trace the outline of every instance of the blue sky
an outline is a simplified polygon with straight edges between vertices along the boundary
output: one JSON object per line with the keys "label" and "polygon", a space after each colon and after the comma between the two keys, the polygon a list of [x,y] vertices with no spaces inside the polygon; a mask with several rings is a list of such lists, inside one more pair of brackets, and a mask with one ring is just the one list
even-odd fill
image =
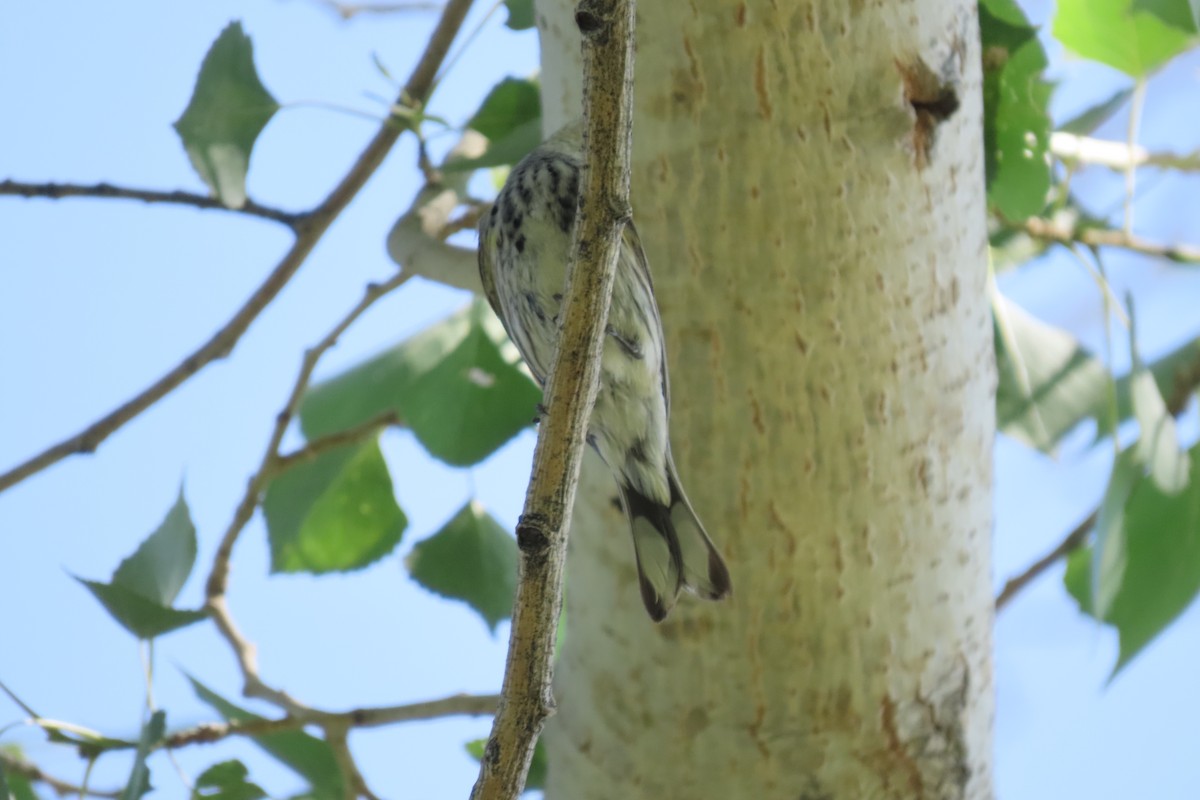
{"label": "blue sky", "polygon": [[[137,729],[145,694],[137,646],[70,576],[103,578],[159,523],[182,482],[202,539],[197,572],[205,571],[298,368],[302,351],[359,299],[364,283],[392,275],[383,237],[416,191],[413,144],[405,140],[227,361],[217,363],[107,441],[95,457],[70,459],[0,496],[0,609],[5,609],[0,678],[40,713],[129,736]],[[308,0],[167,4],[148,2],[10,3],[0,10],[0,177],[202,190],[170,125],[182,112],[206,47],[232,18],[244,21],[265,85],[284,104],[322,102],[378,114],[395,89],[372,64],[372,51],[401,79],[418,56],[434,17],[424,14],[361,18],[346,24]],[[0,197],[0,468],[8,466],[86,424],[150,382],[212,333],[270,269],[290,239],[271,224],[216,213],[104,201],[25,201]],[[262,522],[254,520],[236,550],[230,600],[237,620],[259,647],[264,678],[314,705],[330,708],[415,701],[457,692],[495,692],[502,672],[506,627],[494,637],[466,607],[437,601],[406,578],[400,558],[474,496],[510,526],[519,510],[532,442],[525,433],[482,467],[463,472],[429,460],[408,434],[392,432],[382,442],[410,525],[398,554],[359,574],[328,578],[268,577]],[[1054,571],[1011,605],[997,624],[997,781],[1000,798],[1122,797],[1191,798],[1200,779],[1191,720],[1200,717],[1195,665],[1200,659],[1200,614],[1193,609],[1110,686],[1105,683],[1116,653],[1115,636],[1078,615]],[[1107,474],[1108,448],[1085,449],[1083,435],[1055,463],[1002,439],[997,448],[996,584],[1049,548],[1097,503]],[[289,106],[270,123],[254,154],[248,192],[261,202],[297,210],[313,205],[345,170],[375,128],[370,120],[310,105]],[[488,720],[450,720],[354,733],[351,741],[372,786],[383,796],[463,797],[475,776],[462,742],[485,735]],[[185,686],[184,669],[231,698],[240,686],[230,654],[207,624],[164,637],[157,647],[157,696],[173,727],[213,718]],[[1200,278],[1139,259],[1112,256],[1112,280],[1138,297],[1144,353],[1152,357],[1195,331]],[[377,305],[323,362],[318,375],[328,376],[462,306],[468,295],[419,280]],[[1002,288],[1038,316],[1071,329],[1097,349],[1104,339],[1099,293],[1073,260],[1059,257],[1049,267],[1003,276]],[[465,121],[495,79],[536,70],[536,37],[504,30],[498,14],[437,92],[434,112]],[[1200,145],[1194,114],[1200,58],[1177,62],[1151,86],[1141,137],[1147,145],[1189,151]],[[1168,177],[1138,200],[1138,229],[1161,239],[1196,238],[1198,209],[1180,201],[1189,184]],[[240,756],[258,781],[280,796],[299,787],[291,775],[240,741],[180,751],[178,761],[193,776],[215,761]],[[1104,68],[1067,60],[1053,47],[1062,115],[1107,95],[1120,79]],[[76,778],[79,761],[29,729],[5,733],[41,765]],[[157,755],[153,763],[160,798],[187,795],[169,762]],[[1101,208],[1120,191],[1103,174],[1079,184]],[[93,777],[98,787],[119,784],[129,764],[109,756]],[[202,580],[193,576],[180,602],[199,605]],[[0,727],[22,715],[0,698]],[[1120,118],[1104,134],[1123,136]]]}

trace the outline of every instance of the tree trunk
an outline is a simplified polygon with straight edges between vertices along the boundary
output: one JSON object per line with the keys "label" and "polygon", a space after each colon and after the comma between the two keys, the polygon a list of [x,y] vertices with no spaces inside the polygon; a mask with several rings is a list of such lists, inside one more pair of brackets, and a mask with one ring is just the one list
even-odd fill
{"label": "tree trunk", "polygon": [[[684,486],[732,569],[734,597],[717,605],[686,597],[661,626],[647,620],[635,585],[632,549],[610,478],[596,462],[589,464],[571,539],[566,637],[557,674],[558,713],[548,729],[549,798],[747,799],[991,798],[990,550],[994,375],[988,293],[978,38],[974,3],[961,0],[897,3],[644,0],[640,5],[633,202],[666,327],[672,384],[672,439]],[[546,111],[550,127],[579,108],[578,39],[571,0],[538,0]]]}

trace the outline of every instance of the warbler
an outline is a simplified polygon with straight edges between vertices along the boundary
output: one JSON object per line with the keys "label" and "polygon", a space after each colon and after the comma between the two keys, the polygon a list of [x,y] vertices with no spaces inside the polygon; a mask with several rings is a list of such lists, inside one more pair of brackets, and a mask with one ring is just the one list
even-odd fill
{"label": "warbler", "polygon": [[[720,599],[732,590],[729,572],[681,487],[668,439],[669,387],[663,332],[646,257],[633,222],[627,222],[622,236],[602,356],[598,393],[588,428],[588,440],[614,474],[631,529],[642,600],[653,621],[664,620],[683,588],[707,599]],[[574,122],[550,137],[513,168],[492,207],[479,221],[478,265],[486,296],[538,382],[545,387],[555,355],[568,260],[579,199],[583,154],[581,122]]]}

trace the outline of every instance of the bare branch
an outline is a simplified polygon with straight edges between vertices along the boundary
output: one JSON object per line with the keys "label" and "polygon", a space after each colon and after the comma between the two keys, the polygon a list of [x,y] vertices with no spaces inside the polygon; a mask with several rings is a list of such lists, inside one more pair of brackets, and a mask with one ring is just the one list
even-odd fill
{"label": "bare branch", "polygon": [[71,783],[48,774],[35,764],[29,761],[4,752],[0,752],[0,764],[7,773],[20,776],[32,782],[42,783],[60,796],[74,795],[80,797],[115,798],[120,797],[122,793],[121,789],[104,790],[95,789]]}
{"label": "bare branch", "polygon": [[1200,264],[1200,248],[1181,244],[1165,244],[1149,241],[1136,235],[1127,233],[1121,230],[1089,227],[1068,228],[1042,218],[1032,217],[1015,225],[1034,238],[1062,244],[1078,243],[1089,246],[1120,248],[1150,256],[1163,258],[1180,263]]}
{"label": "bare branch", "polygon": [[1067,556],[1085,543],[1088,535],[1095,525],[1099,515],[1099,509],[1096,509],[1074,529],[1053,549],[1018,575],[1008,580],[995,600],[995,608],[998,613],[1020,592],[1059,560]]}
{"label": "bare branch", "polygon": [[0,195],[54,199],[78,197],[126,199],[152,203],[183,205],[203,209],[218,210],[260,218],[280,223],[294,229],[304,214],[285,211],[261,205],[249,199],[242,208],[230,208],[214,197],[179,190],[165,191],[121,187],[106,183],[87,185],[60,183],[28,183],[9,180],[0,181]]}
{"label": "bare branch", "polygon": [[[447,244],[445,240],[452,234],[452,213],[464,202],[470,172],[439,173],[435,170],[429,170],[431,180],[418,192],[409,209],[395,224],[389,234],[387,244],[389,255],[407,271],[449,285],[481,293],[475,250]],[[478,157],[486,150],[487,139],[472,131],[467,131],[448,155],[447,162]]]}
{"label": "bare branch", "polygon": [[279,451],[284,434],[297,412],[314,370],[321,357],[334,346],[342,334],[375,302],[407,281],[411,276],[406,273],[399,273],[385,283],[369,285],[363,297],[330,331],[319,343],[305,352],[301,368],[283,408],[278,414],[265,452],[258,468],[249,481],[246,490],[218,547],[206,586],[206,608],[221,634],[233,650],[243,676],[245,695],[266,700],[292,714],[310,716],[311,710],[282,691],[267,686],[259,676],[254,645],[242,635],[231,617],[225,597],[231,556],[238,537],[251,518],[272,475],[276,474],[281,457]]}
{"label": "bare branch", "polygon": [[1141,146],[1130,147],[1127,143],[1076,135],[1059,131],[1051,135],[1050,148],[1053,155],[1065,164],[1074,165],[1100,166],[1116,171],[1125,171],[1130,168],[1152,167],[1180,172],[1200,172],[1200,151],[1187,154],[1163,153],[1152,152]]}
{"label": "bare branch", "polygon": [[581,201],[571,252],[559,342],[545,395],[547,411],[539,431],[524,511],[517,526],[520,566],[502,697],[471,796],[473,800],[514,800],[523,789],[536,741],[554,706],[551,683],[555,639],[562,601],[562,580],[567,537],[589,419],[597,392],[603,339],[622,234],[629,217],[629,195],[635,14],[635,0],[581,0],[574,16],[583,36],[585,148]]}
{"label": "bare branch", "polygon": [[323,454],[343,446],[356,443],[368,439],[389,427],[401,424],[401,420],[397,411],[391,410],[382,413],[357,426],[315,439],[292,453],[277,456],[273,461],[271,469],[271,477],[275,477],[293,467],[303,463],[310,463]]}
{"label": "bare branch", "polygon": [[319,4],[327,8],[345,20],[349,20],[361,14],[383,15],[431,11],[440,8],[438,4],[431,2],[422,2],[415,0],[408,2],[384,3],[348,3],[335,0],[316,0]]}
{"label": "bare branch", "polygon": [[[296,240],[265,280],[229,321],[207,341],[154,383],[110,413],[75,434],[0,475],[0,492],[73,454],[93,452],[107,437],[175,389],[211,362],[227,356],[252,323],[293,276],[332,223],[356,195],[379,166],[402,132],[408,129],[409,123],[405,117],[394,115],[383,124],[344,177],[317,208],[297,219],[295,226]],[[397,105],[402,109],[422,107],[432,90],[435,78],[473,0],[449,0],[421,58],[400,95]]]}
{"label": "bare branch", "polygon": [[162,747],[176,749],[196,744],[207,744],[235,736],[257,736],[291,730],[297,730],[312,724],[350,728],[370,728],[406,722],[436,719],[453,716],[484,716],[494,714],[499,700],[499,695],[476,695],[459,694],[417,703],[385,707],[361,708],[339,712],[312,710],[304,714],[279,718],[202,724],[170,734],[163,740]]}

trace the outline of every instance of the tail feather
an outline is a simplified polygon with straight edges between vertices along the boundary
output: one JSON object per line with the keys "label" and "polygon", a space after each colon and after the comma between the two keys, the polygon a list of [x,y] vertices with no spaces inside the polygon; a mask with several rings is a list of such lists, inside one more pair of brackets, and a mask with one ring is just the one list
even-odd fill
{"label": "tail feather", "polygon": [[702,598],[718,600],[731,592],[730,574],[722,558],[709,538],[682,489],[675,474],[674,465],[668,462],[668,476],[671,502],[669,507],[647,497],[636,488],[621,482],[621,493],[630,523],[643,602],[651,618],[657,622],[665,618],[673,607],[681,590],[685,588]]}
{"label": "tail feather", "polygon": [[681,570],[683,587],[704,599],[719,600],[731,592],[732,586],[728,568],[712,542],[682,489],[676,476],[673,463],[668,462],[668,476],[671,493],[670,522],[681,553]]}

